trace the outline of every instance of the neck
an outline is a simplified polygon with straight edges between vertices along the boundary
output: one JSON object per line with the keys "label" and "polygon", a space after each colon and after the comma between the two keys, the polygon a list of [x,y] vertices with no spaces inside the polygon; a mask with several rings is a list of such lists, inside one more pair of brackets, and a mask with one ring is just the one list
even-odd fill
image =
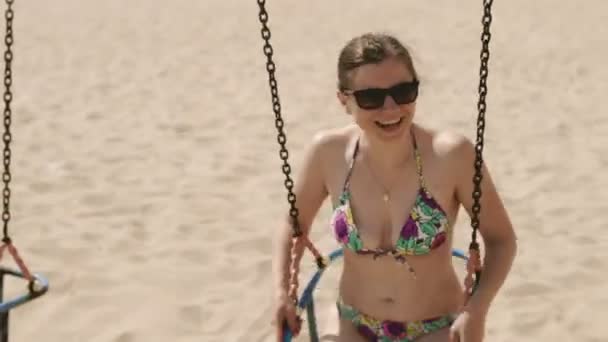
{"label": "neck", "polygon": [[407,133],[391,141],[383,141],[374,137],[371,137],[364,133],[361,135],[360,148],[367,159],[374,165],[383,170],[389,170],[402,167],[413,160],[413,147],[411,130],[408,130]]}

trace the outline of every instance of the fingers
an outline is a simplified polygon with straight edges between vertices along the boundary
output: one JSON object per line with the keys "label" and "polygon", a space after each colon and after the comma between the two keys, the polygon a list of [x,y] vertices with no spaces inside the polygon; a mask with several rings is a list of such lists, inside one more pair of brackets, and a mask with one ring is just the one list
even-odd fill
{"label": "fingers", "polygon": [[457,330],[452,328],[449,333],[449,341],[452,342],[461,342],[459,334]]}
{"label": "fingers", "polygon": [[284,336],[284,325],[281,321],[277,321],[275,325],[276,331],[275,335],[276,337],[276,342],[283,342]]}
{"label": "fingers", "polygon": [[293,331],[289,326],[287,322],[285,320],[281,326],[281,335],[280,333],[281,338],[280,342],[291,341],[291,338],[294,336]]}
{"label": "fingers", "polygon": [[276,342],[283,342],[283,329],[284,323],[283,325],[283,320],[281,317],[277,317],[273,323],[272,323],[274,326],[276,330],[275,333],[276,338]]}
{"label": "fingers", "polygon": [[283,342],[285,338],[284,334],[288,331],[286,330],[287,326],[287,323],[284,312],[283,310],[279,310],[273,323],[271,323],[275,326],[276,332],[275,330],[276,342]]}
{"label": "fingers", "polygon": [[300,326],[300,321],[298,316],[294,313],[290,312],[287,316],[287,323],[294,336],[299,334]]}
{"label": "fingers", "polygon": [[277,342],[284,342],[285,340],[298,335],[301,327],[300,320],[298,316],[293,312],[289,312],[278,316],[276,322],[276,329]]}

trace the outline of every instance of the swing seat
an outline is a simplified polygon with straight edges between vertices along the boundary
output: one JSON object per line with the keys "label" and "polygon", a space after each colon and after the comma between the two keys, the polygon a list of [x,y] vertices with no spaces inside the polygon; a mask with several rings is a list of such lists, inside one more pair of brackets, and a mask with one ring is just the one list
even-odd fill
{"label": "swing seat", "polygon": [[[343,256],[343,248],[338,248],[331,253],[328,257],[328,262],[327,267],[317,270],[310,279],[301,296],[298,302],[298,311],[306,310],[309,333],[311,342],[319,342],[319,337],[316,322],[316,316],[314,304],[314,298],[313,293],[324,272],[334,261]],[[293,337],[291,331],[286,324],[283,331],[283,342],[291,342]],[[452,249],[452,256],[466,261],[468,259],[464,251],[457,249]]]}
{"label": "swing seat", "polygon": [[13,309],[37,298],[45,294],[49,288],[49,283],[46,278],[38,274],[32,274],[36,282],[37,283],[29,288],[27,294],[20,295],[10,300],[6,301],[3,299],[4,291],[4,280],[6,275],[12,276],[24,279],[27,279],[22,272],[12,269],[0,266],[0,314],[4,314]]}

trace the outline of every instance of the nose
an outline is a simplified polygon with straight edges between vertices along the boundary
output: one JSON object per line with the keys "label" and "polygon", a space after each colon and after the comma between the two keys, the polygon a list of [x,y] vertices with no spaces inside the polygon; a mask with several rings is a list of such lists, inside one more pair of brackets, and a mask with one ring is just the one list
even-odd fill
{"label": "nose", "polygon": [[399,108],[399,106],[395,101],[390,94],[387,94],[384,101],[383,108],[385,110],[393,110]]}

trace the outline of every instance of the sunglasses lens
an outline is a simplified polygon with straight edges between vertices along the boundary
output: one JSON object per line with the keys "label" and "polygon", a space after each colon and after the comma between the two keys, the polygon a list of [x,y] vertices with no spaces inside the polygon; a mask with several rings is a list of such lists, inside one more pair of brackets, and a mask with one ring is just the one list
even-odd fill
{"label": "sunglasses lens", "polygon": [[378,109],[384,106],[385,98],[389,93],[395,102],[400,105],[412,103],[417,99],[418,93],[418,82],[405,82],[388,89],[373,88],[356,91],[353,93],[360,108],[369,110]]}
{"label": "sunglasses lens", "polygon": [[385,90],[379,89],[367,89],[365,90],[358,91],[354,93],[357,103],[361,108],[366,109],[376,109],[381,107],[384,105],[384,101],[387,94]]}
{"label": "sunglasses lens", "polygon": [[396,103],[401,105],[402,104],[407,104],[415,101],[417,97],[418,93],[418,85],[415,83],[403,83],[396,86],[391,89],[391,95]]}

